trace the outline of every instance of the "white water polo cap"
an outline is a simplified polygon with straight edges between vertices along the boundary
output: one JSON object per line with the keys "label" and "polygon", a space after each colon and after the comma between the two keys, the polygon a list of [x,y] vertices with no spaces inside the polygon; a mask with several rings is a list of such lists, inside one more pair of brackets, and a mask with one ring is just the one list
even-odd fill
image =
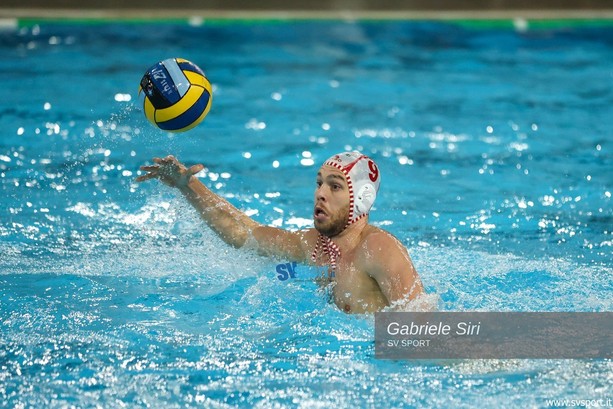
{"label": "white water polo cap", "polygon": [[350,211],[348,225],[353,223],[368,214],[376,198],[380,183],[380,175],[378,167],[372,159],[358,152],[344,152],[333,156],[324,162],[324,165],[330,166],[342,171],[346,178],[350,196]]}

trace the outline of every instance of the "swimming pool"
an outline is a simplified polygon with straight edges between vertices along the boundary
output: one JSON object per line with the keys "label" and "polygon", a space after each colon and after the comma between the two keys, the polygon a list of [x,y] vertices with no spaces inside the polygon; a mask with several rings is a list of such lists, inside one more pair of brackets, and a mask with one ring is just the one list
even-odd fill
{"label": "swimming pool", "polygon": [[[316,168],[330,154],[355,148],[377,159],[384,181],[370,221],[392,232],[407,246],[428,291],[439,295],[442,311],[610,311],[612,306],[611,107],[613,100],[613,27],[562,26],[533,30],[468,26],[464,23],[303,21],[277,22],[218,21],[209,23],[85,24],[30,22],[0,32],[3,97],[0,107],[0,187],[4,204],[0,210],[0,402],[7,407],[452,407],[547,407],[547,399],[611,399],[611,361],[551,360],[472,360],[446,365],[374,360],[373,317],[343,314],[318,291],[308,267],[297,265],[295,278],[282,279],[276,267],[292,260],[267,260],[225,246],[198,219],[180,197],[158,183],[134,184],[139,166],[154,157],[173,153],[186,163],[206,163],[205,183],[261,222],[294,229],[309,225]],[[151,64],[174,55],[199,63],[214,85],[213,109],[202,124],[187,134],[165,134],[148,124],[135,98],[140,77]]]}

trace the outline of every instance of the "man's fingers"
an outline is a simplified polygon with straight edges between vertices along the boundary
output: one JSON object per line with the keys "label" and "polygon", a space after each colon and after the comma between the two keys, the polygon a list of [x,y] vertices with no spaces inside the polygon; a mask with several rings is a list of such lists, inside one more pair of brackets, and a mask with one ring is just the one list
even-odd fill
{"label": "man's fingers", "polygon": [[157,178],[161,180],[166,184],[175,183],[181,178],[187,176],[188,178],[204,169],[204,165],[198,164],[193,166],[188,169],[182,164],[172,155],[169,155],[163,158],[157,157],[152,158],[153,165],[144,165],[139,168],[142,171],[147,172],[146,174],[139,176],[135,179],[137,182],[141,182],[152,179]]}
{"label": "man's fingers", "polygon": [[156,164],[162,166],[174,165],[176,167],[185,169],[185,168],[174,156],[170,155],[163,158],[156,157],[151,160]]}
{"label": "man's fingers", "polygon": [[153,162],[159,164],[174,163],[178,162],[174,156],[173,155],[169,155],[163,158],[156,157],[152,159]]}
{"label": "man's fingers", "polygon": [[139,176],[136,178],[135,179],[136,182],[141,182],[152,179],[157,177],[157,175],[153,173],[149,173],[144,175]]}
{"label": "man's fingers", "polygon": [[204,169],[204,166],[201,164],[191,166],[188,170],[188,173],[190,176],[198,173]]}
{"label": "man's fingers", "polygon": [[174,163],[179,162],[171,155],[169,155],[163,158],[155,157],[151,160],[155,163],[160,164]]}

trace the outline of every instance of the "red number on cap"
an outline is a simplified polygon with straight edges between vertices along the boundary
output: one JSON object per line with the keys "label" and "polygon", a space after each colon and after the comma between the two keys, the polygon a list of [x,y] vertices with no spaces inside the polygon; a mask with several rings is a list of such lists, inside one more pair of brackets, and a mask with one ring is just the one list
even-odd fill
{"label": "red number on cap", "polygon": [[375,163],[371,160],[370,161],[369,159],[368,164],[370,170],[369,177],[372,182],[376,182],[376,179],[377,181],[379,175],[379,171]]}

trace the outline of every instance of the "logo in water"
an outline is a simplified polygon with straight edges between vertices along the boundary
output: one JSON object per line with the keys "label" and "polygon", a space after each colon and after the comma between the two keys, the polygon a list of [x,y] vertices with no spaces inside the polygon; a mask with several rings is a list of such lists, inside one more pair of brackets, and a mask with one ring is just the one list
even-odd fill
{"label": "logo in water", "polygon": [[282,263],[277,265],[276,268],[277,278],[281,281],[285,281],[292,277],[292,279],[296,278],[296,270],[297,262],[289,262],[287,263]]}

